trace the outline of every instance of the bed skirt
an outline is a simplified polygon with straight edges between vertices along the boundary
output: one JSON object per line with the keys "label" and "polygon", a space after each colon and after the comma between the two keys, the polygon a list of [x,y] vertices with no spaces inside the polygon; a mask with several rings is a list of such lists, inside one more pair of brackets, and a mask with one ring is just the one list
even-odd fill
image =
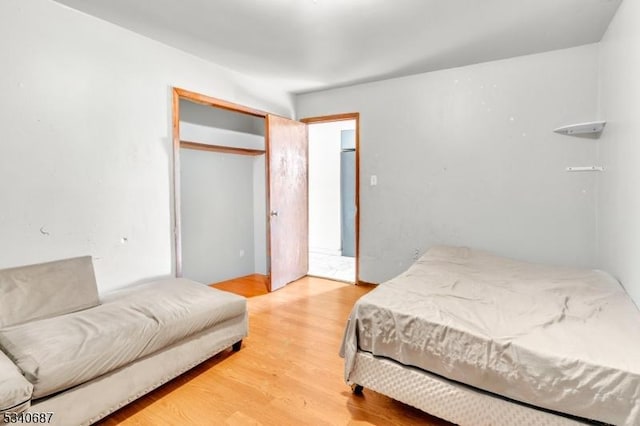
{"label": "bed skirt", "polygon": [[354,366],[349,379],[350,384],[356,384],[383,394],[435,416],[462,426],[497,426],[501,425],[544,426],[573,426],[591,424],[525,405],[448,380],[442,377],[417,368],[408,367],[386,358],[376,357],[369,353],[358,351],[355,356]]}

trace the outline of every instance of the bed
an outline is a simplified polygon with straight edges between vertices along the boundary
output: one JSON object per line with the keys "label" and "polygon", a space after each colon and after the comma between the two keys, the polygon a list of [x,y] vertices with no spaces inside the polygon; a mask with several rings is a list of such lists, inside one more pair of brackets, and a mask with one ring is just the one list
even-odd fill
{"label": "bed", "polygon": [[379,392],[441,418],[462,425],[566,425],[587,424],[640,425],[640,312],[616,280],[603,271],[566,268],[521,262],[466,248],[433,247],[405,272],[363,296],[354,306],[346,327],[341,352],[345,360],[345,380],[357,391],[365,387]]}

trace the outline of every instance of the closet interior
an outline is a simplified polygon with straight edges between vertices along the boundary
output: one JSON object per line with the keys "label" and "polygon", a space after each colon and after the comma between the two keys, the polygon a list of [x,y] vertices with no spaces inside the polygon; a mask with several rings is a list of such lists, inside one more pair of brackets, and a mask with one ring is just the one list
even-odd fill
{"label": "closet interior", "polygon": [[267,246],[267,223],[265,153],[265,118],[195,103],[181,98],[180,105],[180,205],[182,276],[204,283],[213,284],[236,278],[254,275],[266,278],[269,273]]}

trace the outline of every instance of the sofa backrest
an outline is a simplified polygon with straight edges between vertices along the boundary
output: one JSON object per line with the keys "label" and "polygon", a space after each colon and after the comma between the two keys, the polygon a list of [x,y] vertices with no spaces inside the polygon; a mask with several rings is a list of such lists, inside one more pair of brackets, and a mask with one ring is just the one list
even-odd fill
{"label": "sofa backrest", "polygon": [[11,326],[34,320],[52,317],[92,307],[99,304],[98,293],[91,256],[80,257],[0,270],[0,328]]}

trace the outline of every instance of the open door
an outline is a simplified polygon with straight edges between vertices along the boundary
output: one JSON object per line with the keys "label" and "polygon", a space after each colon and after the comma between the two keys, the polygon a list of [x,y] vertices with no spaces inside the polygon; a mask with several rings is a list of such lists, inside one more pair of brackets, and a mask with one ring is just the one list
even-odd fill
{"label": "open door", "polygon": [[266,143],[269,189],[268,205],[269,219],[270,291],[274,291],[306,275],[308,271],[308,175],[307,171],[308,153],[306,124],[273,115],[266,115]]}

